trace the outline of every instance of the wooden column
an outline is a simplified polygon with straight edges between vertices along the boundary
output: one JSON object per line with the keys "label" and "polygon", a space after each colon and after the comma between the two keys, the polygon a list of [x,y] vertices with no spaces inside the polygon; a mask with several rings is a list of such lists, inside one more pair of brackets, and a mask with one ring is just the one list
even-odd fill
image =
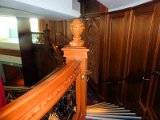
{"label": "wooden column", "polygon": [[37,82],[36,73],[34,60],[33,51],[33,47],[31,34],[30,29],[30,23],[28,18],[17,17],[18,29],[18,33],[20,49],[22,62],[23,76],[25,86],[31,86],[33,85]]}
{"label": "wooden column", "polygon": [[89,50],[84,47],[66,47],[61,49],[64,51],[64,57],[66,57],[66,63],[67,65],[70,61],[75,60],[81,61],[81,67],[80,74],[76,81],[76,97],[77,109],[76,113],[80,113],[78,118],[84,118],[86,114],[86,104],[87,98],[86,100],[87,96],[87,82],[86,78],[87,62],[87,53]]}

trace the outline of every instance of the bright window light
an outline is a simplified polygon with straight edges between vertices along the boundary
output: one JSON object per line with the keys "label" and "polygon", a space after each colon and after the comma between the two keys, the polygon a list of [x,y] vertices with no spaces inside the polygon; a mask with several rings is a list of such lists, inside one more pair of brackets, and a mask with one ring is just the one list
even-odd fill
{"label": "bright window light", "polygon": [[16,38],[18,38],[17,26],[17,22],[16,17],[0,17],[0,39]]}
{"label": "bright window light", "polygon": [[31,31],[32,32],[39,32],[38,21],[38,19],[36,18],[30,18]]}

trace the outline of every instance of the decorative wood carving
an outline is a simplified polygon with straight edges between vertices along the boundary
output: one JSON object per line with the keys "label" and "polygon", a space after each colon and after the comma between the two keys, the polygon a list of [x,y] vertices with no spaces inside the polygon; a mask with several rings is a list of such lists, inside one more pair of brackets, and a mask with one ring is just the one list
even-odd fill
{"label": "decorative wood carving", "polygon": [[80,47],[84,46],[84,42],[85,41],[81,40],[81,35],[84,29],[84,24],[78,19],[74,19],[70,26],[70,29],[73,35],[73,42],[72,40],[69,44],[72,46],[76,47]]}
{"label": "decorative wood carving", "polygon": [[88,68],[92,73],[89,75],[91,80],[93,80],[98,86],[98,73],[99,61],[99,57],[100,53],[99,53],[100,37],[100,18],[98,17],[94,18],[87,18],[85,21],[85,44],[88,49],[89,47],[88,60]]}

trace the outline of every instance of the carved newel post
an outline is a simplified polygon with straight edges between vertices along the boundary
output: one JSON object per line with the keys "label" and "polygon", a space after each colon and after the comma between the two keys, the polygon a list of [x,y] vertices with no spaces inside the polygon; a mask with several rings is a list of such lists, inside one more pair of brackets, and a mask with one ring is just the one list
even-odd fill
{"label": "carved newel post", "polygon": [[70,26],[70,29],[73,35],[73,39],[70,43],[69,42],[70,46],[80,47],[84,46],[84,42],[85,41],[81,40],[81,35],[84,29],[84,24],[78,19],[74,19]]}
{"label": "carved newel post", "polygon": [[78,19],[74,19],[70,26],[71,31],[73,34],[73,40],[69,43],[70,45],[66,47],[62,48],[62,49],[64,52],[64,57],[66,57],[66,63],[68,63],[72,61],[73,60],[81,61],[81,68],[79,76],[76,81],[76,102],[77,106],[76,115],[76,119],[81,118],[81,119],[85,119],[86,112],[87,92],[87,83],[86,76],[87,66],[87,62],[88,56],[87,58],[87,53],[89,50],[84,47],[84,42],[85,41],[81,40],[80,34],[81,35],[84,29],[84,24]]}

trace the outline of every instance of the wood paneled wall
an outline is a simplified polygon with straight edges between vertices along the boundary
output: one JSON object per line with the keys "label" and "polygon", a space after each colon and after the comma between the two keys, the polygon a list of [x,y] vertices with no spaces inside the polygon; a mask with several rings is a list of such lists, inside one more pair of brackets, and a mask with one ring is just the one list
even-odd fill
{"label": "wood paneled wall", "polygon": [[[160,94],[158,91],[159,85],[158,78],[154,78],[150,77],[148,81],[142,80],[141,73],[152,72],[160,69],[159,55],[160,57],[158,32],[160,24],[160,17],[158,11],[160,11],[160,2],[153,2],[124,10],[109,13],[105,14],[107,11],[100,11],[104,13],[97,14],[97,10],[95,13],[95,9],[89,9],[93,7],[92,4],[85,4],[83,8],[83,12],[88,11],[90,12],[83,13],[84,20],[86,26],[85,35],[87,46],[90,50],[89,56],[89,68],[93,72],[89,83],[94,83],[95,88],[107,101],[114,102],[127,106],[131,108],[136,112],[143,115],[147,118],[152,119],[158,118],[159,114],[158,111],[160,107],[158,102]],[[148,112],[151,115],[147,116]],[[93,5],[97,5],[97,1],[96,3]],[[90,5],[89,7],[86,5]],[[157,106],[155,110],[156,104]]]}
{"label": "wood paneled wall", "polygon": [[[122,12],[116,12],[108,15],[109,19],[109,24],[108,28],[109,30],[107,34],[108,34],[108,38],[106,39],[108,42],[108,51],[106,51],[108,55],[104,62],[104,63],[106,62],[105,67],[104,65],[102,69],[106,69],[106,73],[103,73],[102,71],[102,75],[105,76],[103,81],[107,81],[103,84],[106,84],[106,91],[108,91],[106,97],[108,100],[113,101],[119,100],[123,98],[121,98],[122,90],[122,83],[118,84],[111,84],[114,82],[118,80],[123,80],[123,79],[125,75],[126,62],[127,64],[126,55],[127,49],[129,42],[128,38],[130,21],[130,16],[131,16],[130,12],[126,11],[128,12],[120,11]],[[117,98],[114,97],[117,96]]]}
{"label": "wood paneled wall", "polygon": [[55,23],[55,40],[57,44],[60,48],[64,47],[64,46],[69,44],[69,43],[72,39],[72,34],[71,34],[69,25],[71,24],[72,20],[68,20],[66,21],[57,21],[53,22]]}

